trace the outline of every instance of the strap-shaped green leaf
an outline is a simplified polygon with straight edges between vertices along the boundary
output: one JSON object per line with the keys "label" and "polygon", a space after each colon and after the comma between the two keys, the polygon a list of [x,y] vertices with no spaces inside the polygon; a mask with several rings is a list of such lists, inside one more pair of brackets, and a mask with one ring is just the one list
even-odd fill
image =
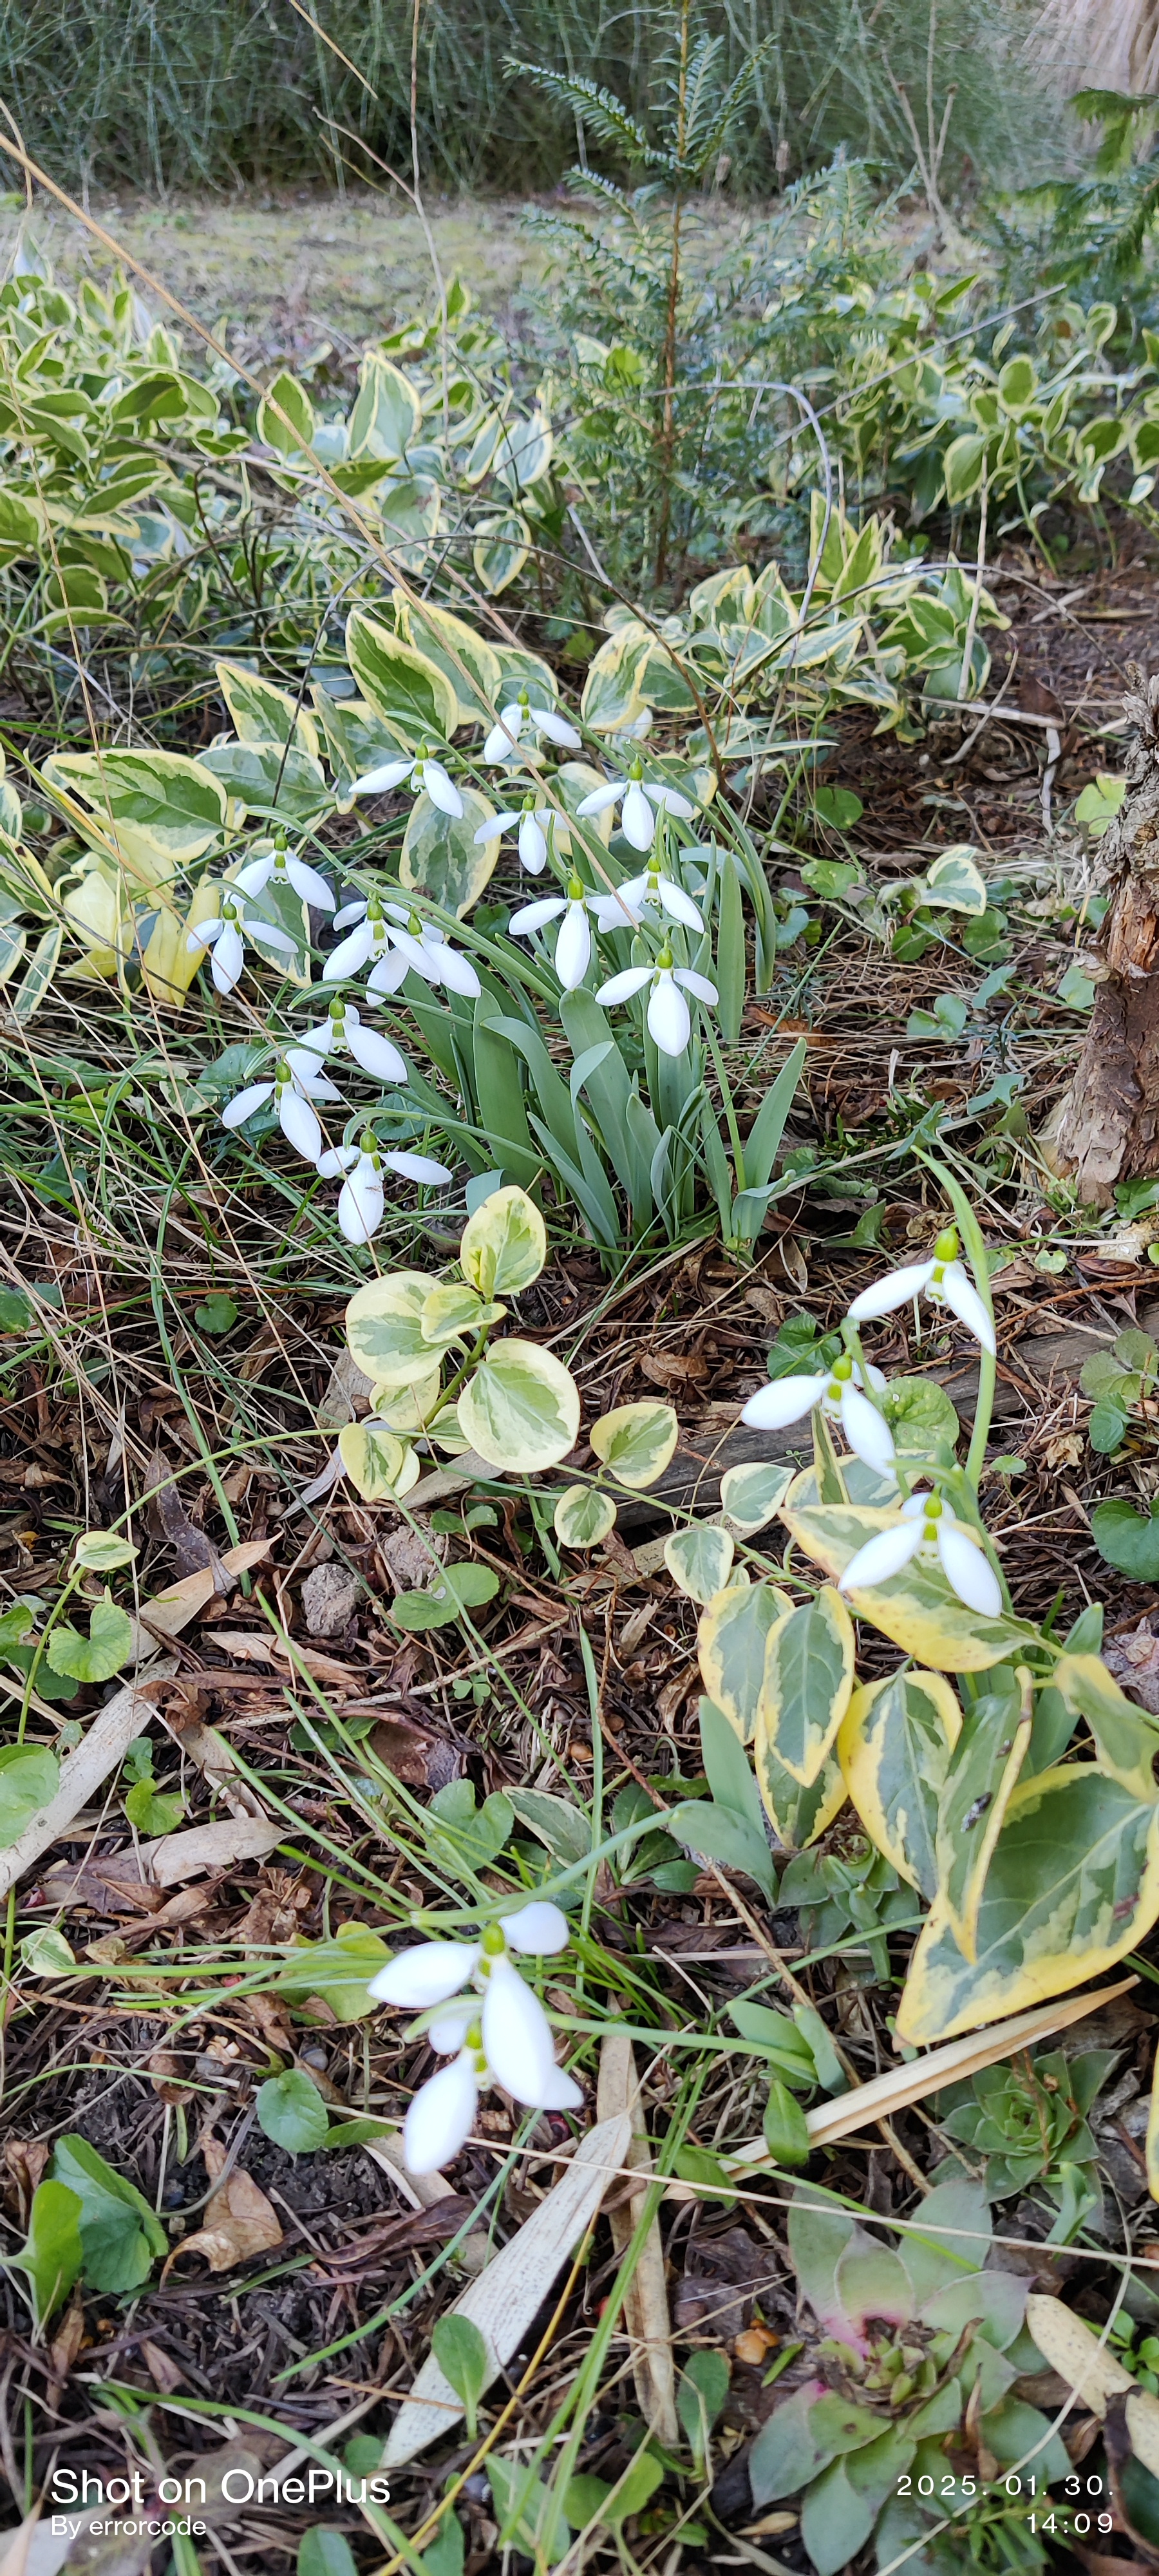
{"label": "strap-shaped green leaf", "polygon": [[722,1710],[744,1744],[753,1741],[764,1674],[766,1645],[770,1630],[793,1609],[789,1597],[774,1586],[762,1585],[723,1591],[708,1605],[697,1629],[697,1647],[701,1673],[708,1696]]}
{"label": "strap-shaped green leaf", "polygon": [[997,1839],[1029,1747],[1033,1710],[1031,1679],[1025,1667],[994,1673],[992,1686],[968,1711],[948,1767],[939,1800],[935,1843],[938,1901],[966,1958],[976,1957],[978,1914]]}
{"label": "strap-shaped green leaf", "polygon": [[871,1840],[903,1878],[931,1902],[936,1886],[935,1838],[939,1797],[962,1722],[961,1710],[951,1686],[942,1674],[910,1669],[855,1689],[838,1735],[837,1750],[846,1789]]}

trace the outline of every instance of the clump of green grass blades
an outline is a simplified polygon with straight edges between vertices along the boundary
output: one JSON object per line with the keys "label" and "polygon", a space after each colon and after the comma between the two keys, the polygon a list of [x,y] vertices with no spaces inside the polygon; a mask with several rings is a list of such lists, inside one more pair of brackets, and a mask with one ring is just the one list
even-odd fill
{"label": "clump of green grass blades", "polygon": [[[288,0],[255,11],[246,0],[118,0],[5,0],[0,10],[0,92],[31,153],[68,185],[208,186],[224,189],[335,176],[328,117],[354,128],[387,160],[409,159],[411,0],[319,0],[316,23],[362,75],[353,76]],[[1057,154],[1046,96],[1009,73],[1037,11],[1023,0],[942,0],[931,30],[930,0],[890,0],[869,19],[848,0],[803,13],[787,0],[700,0],[695,33],[723,38],[730,79],[758,46],[762,51],[751,115],[732,155],[732,184],[762,192],[842,146],[901,171],[909,168],[913,151],[892,78],[924,100],[932,32],[938,94],[955,85],[954,146],[987,176],[1026,177]],[[657,6],[610,13],[600,0],[572,0],[564,19],[552,0],[516,0],[499,13],[480,0],[427,0],[419,19],[418,114],[420,150],[434,181],[454,187],[541,188],[553,186],[578,147],[571,109],[544,96],[513,69],[520,57],[609,85],[646,117],[671,44],[670,12]]]}

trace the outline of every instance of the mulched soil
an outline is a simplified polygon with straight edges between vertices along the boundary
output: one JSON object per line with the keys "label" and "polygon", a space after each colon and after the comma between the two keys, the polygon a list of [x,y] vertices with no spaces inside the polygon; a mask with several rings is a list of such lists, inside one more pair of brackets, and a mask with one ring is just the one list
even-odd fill
{"label": "mulched soil", "polygon": [[[173,2266],[136,2297],[86,2296],[77,2339],[35,2346],[11,2280],[0,2291],[0,2448],[18,2496],[26,2432],[37,2479],[52,2455],[108,2476],[123,2472],[123,2445],[99,2380],[243,2405],[308,2431],[370,2398],[357,2430],[381,2432],[454,2285],[426,2268],[487,2191],[512,2122],[495,2106],[453,2173],[453,2197],[416,2211],[365,2151],[294,2159],[250,2126],[238,2161],[277,2215],[281,2243],[219,2276],[179,2250],[211,2182],[202,2147],[234,2137],[275,2057],[303,2050],[335,2109],[397,2113],[431,2063],[386,2017],[345,2027],[321,2006],[308,2033],[266,1997],[219,2000],[181,2030],[117,1992],[116,1964],[140,1948],[192,1968],[201,1944],[274,1944],[328,1929],[318,1875],[283,1852],[194,1881],[163,1925],[153,1889],[127,1901],[132,1855],[101,1875],[125,1828],[113,1809],[85,1817],[21,1891],[20,1933],[52,1918],[72,1872],[61,1924],[78,1954],[110,1966],[109,1997],[90,1981],[45,2006],[31,1980],[18,1981],[5,2039],[6,2218],[20,2228],[36,2143],[76,2128],[173,2220]],[[1073,939],[1053,900],[1088,869],[1073,831],[1043,836],[1044,728],[993,719],[963,760],[964,719],[952,718],[909,748],[851,721],[831,772],[864,798],[858,851],[883,880],[964,839],[1016,882],[1006,940],[1018,981],[958,1043],[905,1037],[909,1012],[976,985],[986,966],[950,945],[902,966],[845,922],[816,965],[790,952],[772,1006],[752,1006],[741,1038],[757,1093],[800,1033],[809,1051],[791,1137],[828,1157],[904,1139],[918,1092],[943,1104],[956,1145],[981,1153],[969,1106],[1005,1071],[1021,1074],[1024,1124],[981,1154],[988,1236],[1021,1247],[997,1281],[1003,1362],[993,1450],[1018,1454],[1023,1475],[992,1474],[984,1491],[1016,1598],[1039,1617],[1057,1600],[1060,1627],[1102,1597],[1127,1686],[1159,1700],[1154,1591],[1113,1576],[1095,1551],[1088,1514],[1101,1495],[1159,1485],[1150,1434],[1133,1434],[1113,1468],[1088,1447],[1080,1359],[1130,1322],[1159,1332],[1158,1288],[1146,1259],[1123,1259],[1106,1231],[1072,1229],[1063,1270],[1036,1267],[1038,1245],[1063,1241],[1047,1175],[1026,1141],[1066,1082],[1081,1023],[1054,999]],[[227,1812],[181,1738],[210,1727],[329,1837],[356,1890],[359,1856],[387,1866],[383,1849],[302,1734],[306,1696],[277,1658],[261,1601],[272,1603],[334,1709],[373,1728],[372,1742],[416,1796],[463,1775],[482,1793],[518,1781],[561,1792],[590,1779],[594,1752],[580,1622],[600,1672],[605,1769],[617,1783],[698,1773],[696,1608],[637,1558],[664,1525],[646,1496],[562,1591],[517,1505],[501,1502],[497,1523],[449,1542],[501,1571],[504,1588],[479,1620],[512,1688],[479,1687],[454,1628],[401,1639],[383,1614],[416,1572],[398,1516],[338,1493],[319,1513],[285,1511],[323,1454],[302,1428],[333,1395],[342,1302],[319,1295],[267,1318],[243,1305],[221,1355],[285,1458],[285,1475],[242,1467],[227,1484],[241,1539],[268,1540],[248,1597],[235,1586],[172,1642],[176,1672],[155,1687],[160,1785],[183,1781],[189,1826]],[[840,1177],[779,1201],[751,1268],[707,1242],[640,1260],[614,1289],[591,1253],[565,1252],[521,1304],[522,1327],[569,1360],[592,1414],[656,1392],[674,1402],[683,1428],[670,1491],[698,1477],[703,1498],[781,1321],[804,1308],[826,1328],[881,1265],[928,1241],[938,1193],[887,1152],[860,1166],[868,1197]],[[1118,749],[1092,735],[1116,718],[1125,660],[1149,649],[1157,582],[1143,563],[1063,576],[1011,561],[993,585],[1012,627],[992,642],[1003,702],[1057,722],[1054,818]],[[751,2518],[743,2446],[775,2400],[743,2339],[757,2317],[775,2338],[793,2334],[794,2301],[774,2194],[737,2212],[691,2203],[663,2214],[678,2348],[728,2347],[734,2376],[716,2447],[720,2522],[739,2529]],[[0,1427],[0,1563],[11,1591],[38,1592],[60,1569],[63,1533],[123,1506],[122,1467],[78,1385],[29,1363],[10,1372]],[[626,1953],[643,1949],[675,2025],[752,1981],[761,1955],[718,1878],[706,1873],[689,1895],[601,1884],[601,1939]],[[140,1312],[115,1320],[106,1400],[121,1408],[130,1475],[197,1457],[187,1418]],[[769,1925],[865,2074],[889,2062],[888,1990],[838,1961],[807,1964],[808,1922],[787,1910]],[[197,1470],[156,1500],[140,1571],[146,1597],[231,1543],[208,1479]],[[39,1204],[35,1245],[5,1217],[10,1247],[34,1277],[57,1276],[70,1314],[96,1315],[102,1290],[66,1221]],[[610,2272],[602,2233],[519,2429],[531,2436],[585,2351]],[[914,2186],[888,2146],[852,2141],[824,2162],[824,2180],[884,2214],[909,2207]],[[881,1326],[873,1353],[887,1369],[938,1366],[969,1417],[970,1349],[951,1332],[915,1347],[911,1317]],[[1116,2241],[1152,2241],[1138,2135],[1120,2120],[1100,2141],[1117,2194]],[[760,2126],[760,2091],[742,2059],[709,2087],[695,2135],[742,2137]],[[632,2388],[622,2374],[591,2424],[580,2466],[613,2477],[626,2462]],[[295,2546],[305,2515],[227,2516],[223,2568]],[[1040,2287],[1070,2280],[1096,2315],[1107,2280],[1071,2254],[1021,2254]],[[1109,2028],[1139,2086],[1151,2058],[1147,1988]],[[185,1388],[211,1447],[228,1444],[229,1404],[192,1364]],[[394,2503],[406,2527],[466,2448],[403,2474]],[[486,2481],[470,2481],[471,2576],[494,2548]],[[217,2440],[174,2417],[162,2429],[176,2475]],[[758,2566],[808,2569],[798,2533],[739,2547]],[[904,2154],[925,2169],[941,2152],[924,2115],[897,2119]],[[546,2186],[512,2183],[487,2223],[507,2235]],[[189,1230],[173,1255],[190,1298],[207,1284],[197,1237]],[[1041,2239],[1042,2212],[1027,2202],[1002,2212],[1011,2233]],[[376,1920],[372,1906],[334,1889],[328,1921]],[[851,1249],[848,1238],[867,1207],[879,1207],[879,1246]],[[661,2064],[645,2100],[655,2127],[671,2081]],[[85,1717],[116,1685],[82,1692],[68,1713]],[[717,2535],[704,2563],[741,2563]],[[848,1814],[829,1839],[848,1848]]]}

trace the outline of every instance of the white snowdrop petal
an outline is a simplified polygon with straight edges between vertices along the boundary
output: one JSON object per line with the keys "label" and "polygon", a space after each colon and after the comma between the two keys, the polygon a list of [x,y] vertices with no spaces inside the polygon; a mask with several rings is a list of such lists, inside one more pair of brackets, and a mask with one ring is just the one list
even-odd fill
{"label": "white snowdrop petal", "polygon": [[541,2107],[546,2110],[568,2111],[582,2109],[584,2098],[582,2089],[575,2080],[562,2069],[557,2066],[553,2077],[545,2088],[543,2101]]}
{"label": "white snowdrop petal", "polygon": [[544,2088],[557,2074],[552,2033],[542,2005],[512,1963],[501,1955],[492,1962],[482,2004],[483,2050],[495,2080],[517,2100],[532,2107],[543,2107]]}
{"label": "white snowdrop petal", "polygon": [[221,1114],[221,1123],[228,1129],[239,1127],[259,1107],[273,1096],[274,1083],[270,1081],[249,1086],[231,1099]]}
{"label": "white snowdrop petal", "polygon": [[187,953],[191,954],[212,947],[225,928],[225,922],[220,918],[213,918],[203,922],[187,935],[185,945]]}
{"label": "white snowdrop petal", "polygon": [[556,972],[565,991],[577,990],[582,981],[591,956],[591,938],[586,909],[582,901],[568,903],[556,943],[554,963]]}
{"label": "white snowdrop petal", "polygon": [[438,969],[433,963],[428,950],[422,939],[403,929],[394,929],[391,934],[395,947],[406,959],[410,967],[427,982],[432,984],[438,980]]}
{"label": "white snowdrop petal", "polygon": [[412,2099],[403,2128],[403,2156],[408,2171],[418,2177],[439,2171],[456,2158],[474,2128],[478,2099],[478,2087],[471,2053],[464,2051],[425,2083]]}
{"label": "white snowdrop petal", "polygon": [[461,796],[442,764],[428,759],[423,765],[423,788],[431,802],[441,811],[454,818],[462,818],[465,810]]}
{"label": "white snowdrop petal", "polygon": [[472,962],[464,955],[444,943],[439,953],[439,980],[449,989],[470,998],[478,997],[482,989],[478,974]]}
{"label": "white snowdrop petal", "polygon": [[603,1006],[612,1007],[635,996],[651,981],[652,969],[646,965],[626,969],[614,976],[599,988],[595,998]]}
{"label": "white snowdrop petal", "polygon": [[568,1920],[562,1909],[550,1900],[534,1900],[502,1919],[502,1930],[510,1946],[518,1952],[537,1955],[555,1954],[567,1947],[570,1937]]}
{"label": "white snowdrop petal", "polygon": [[894,1443],[888,1425],[867,1396],[848,1381],[843,1388],[839,1410],[843,1430],[853,1452],[879,1474],[887,1474],[893,1466],[896,1455]]}
{"label": "white snowdrop petal", "polygon": [[856,1322],[873,1320],[896,1310],[923,1291],[931,1279],[934,1265],[932,1260],[917,1264],[904,1265],[871,1284],[854,1299],[848,1310],[849,1318]]}
{"label": "white snowdrop petal", "polygon": [[241,935],[236,926],[227,923],[213,945],[211,957],[211,975],[216,989],[225,996],[231,993],[241,976],[244,965],[244,947]]}
{"label": "white snowdrop petal", "polygon": [[510,917],[509,930],[514,935],[529,935],[540,929],[563,913],[567,909],[565,897],[542,898],[522,907]]}
{"label": "white snowdrop petal", "polygon": [[232,881],[233,885],[247,895],[255,896],[263,891],[274,871],[274,856],[272,852],[249,863],[240,870]]}
{"label": "white snowdrop petal", "polygon": [[995,1573],[979,1544],[969,1537],[961,1524],[938,1522],[936,1537],[938,1555],[952,1589],[965,1606],[982,1616],[997,1617],[1003,1608],[1001,1590]]}
{"label": "white snowdrop petal", "polygon": [[418,1184],[441,1185],[449,1182],[453,1176],[452,1172],[434,1158],[404,1151],[384,1153],[381,1158],[395,1173]]}
{"label": "white snowdrop petal", "polygon": [[633,848],[643,851],[651,848],[655,832],[655,811],[639,782],[630,780],[623,798],[621,825],[624,836]]}
{"label": "white snowdrop petal", "polygon": [[246,935],[261,946],[272,948],[280,952],[295,953],[296,942],[289,934],[261,919],[251,919],[247,917],[245,924]]}
{"label": "white snowdrop petal", "polygon": [[607,782],[580,801],[575,810],[578,816],[585,818],[602,813],[615,803],[624,791],[625,782],[616,780]]}
{"label": "white snowdrop petal", "polygon": [[350,797],[366,794],[379,794],[388,792],[409,776],[413,766],[412,760],[408,758],[381,764],[352,782],[347,792]]}
{"label": "white snowdrop petal", "polygon": [[287,1140],[304,1159],[315,1164],[323,1150],[323,1137],[317,1114],[310,1102],[288,1084],[281,1091],[278,1106],[279,1124]]}
{"label": "white snowdrop petal", "polygon": [[990,1354],[996,1354],[996,1343],[993,1326],[982,1299],[962,1264],[953,1260],[945,1268],[940,1291],[959,1319]]}
{"label": "white snowdrop petal", "polygon": [[347,1013],[347,1043],[355,1060],[366,1073],[379,1080],[405,1083],[408,1077],[405,1062],[396,1046],[381,1033],[357,1024],[351,1030]]}
{"label": "white snowdrop petal", "polygon": [[331,912],[335,911],[335,898],[328,884],[318,871],[304,861],[295,858],[287,860],[286,873],[290,883],[303,900],[316,908]]}
{"label": "white snowdrop petal", "polygon": [[412,2010],[420,2010],[443,2002],[459,1992],[473,1972],[480,1954],[479,1942],[430,1941],[414,1945],[397,1954],[368,1983],[368,1993],[377,2001]]}
{"label": "white snowdrop petal", "polygon": [[697,906],[687,894],[668,877],[662,876],[658,882],[658,897],[663,910],[673,918],[685,925],[698,931],[704,931],[703,918]]}
{"label": "white snowdrop petal", "polygon": [[654,804],[667,810],[684,820],[692,820],[695,808],[681,793],[667,786],[649,784],[645,792]]}
{"label": "white snowdrop petal", "polygon": [[368,978],[367,991],[378,994],[393,993],[401,987],[409,970],[409,961],[401,949],[395,949],[377,961]]}
{"label": "white snowdrop petal", "polygon": [[354,1145],[345,1145],[327,1149],[319,1156],[316,1167],[320,1177],[324,1179],[336,1178],[352,1169],[359,1158],[360,1149]]}
{"label": "white snowdrop petal", "polygon": [[344,905],[335,915],[333,925],[336,930],[346,929],[352,924],[363,919],[368,912],[368,902],[364,897]]}
{"label": "white snowdrop petal", "polygon": [[687,1003],[671,972],[666,970],[655,976],[647,1008],[647,1027],[658,1049],[673,1058],[682,1054],[687,1046],[691,1031],[691,1020]]}
{"label": "white snowdrop petal", "polygon": [[478,2018],[479,2006],[477,1997],[473,1995],[453,2000],[436,2011],[427,2028],[426,2037],[431,2050],[440,2055],[455,2055],[461,2050],[472,2022]]}
{"label": "white snowdrop petal", "polygon": [[324,962],[322,973],[323,982],[340,980],[358,972],[372,952],[374,934],[369,923],[364,921],[346,937]]}
{"label": "white snowdrop petal", "polygon": [[917,1552],[922,1542],[922,1523],[911,1519],[876,1534],[858,1550],[841,1575],[838,1588],[844,1592],[856,1589],[870,1589],[886,1581],[901,1570]]}
{"label": "white snowdrop petal", "polygon": [[673,970],[676,982],[692,993],[709,1007],[714,1007],[719,999],[718,990],[709,979],[691,969],[677,968]]}
{"label": "white snowdrop petal", "polygon": [[473,834],[473,846],[479,846],[516,828],[521,819],[520,813],[515,810],[494,815]]}
{"label": "white snowdrop petal", "polygon": [[771,1430],[783,1428],[801,1419],[815,1408],[822,1399],[829,1381],[826,1375],[789,1375],[773,1381],[756,1392],[743,1407],[740,1420],[750,1427]]}
{"label": "white snowdrop petal", "polygon": [[522,815],[519,825],[517,846],[521,863],[528,873],[538,875],[542,873],[547,860],[547,843],[545,835],[535,815],[531,813]]}
{"label": "white snowdrop petal", "polygon": [[532,708],[530,712],[532,722],[537,730],[558,746],[571,749],[582,748],[582,736],[574,726],[554,710],[545,708]]}
{"label": "white snowdrop petal", "polygon": [[385,1204],[382,1174],[368,1154],[361,1152],[343,1187],[338,1206],[338,1222],[345,1239],[355,1244],[370,1242],[382,1221]]}

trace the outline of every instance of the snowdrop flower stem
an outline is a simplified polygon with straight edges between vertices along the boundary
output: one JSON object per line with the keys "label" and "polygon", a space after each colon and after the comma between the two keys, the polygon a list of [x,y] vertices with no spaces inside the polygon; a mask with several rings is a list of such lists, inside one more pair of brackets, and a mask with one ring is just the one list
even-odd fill
{"label": "snowdrop flower stem", "polygon": [[996,1392],[996,1351],[989,1262],[985,1242],[972,1204],[953,1173],[933,1157],[923,1154],[921,1158],[942,1186],[954,1210],[964,1251],[972,1272],[975,1289],[990,1323],[989,1342],[981,1344],[979,1387],[965,1473],[975,1499],[984,1467]]}

